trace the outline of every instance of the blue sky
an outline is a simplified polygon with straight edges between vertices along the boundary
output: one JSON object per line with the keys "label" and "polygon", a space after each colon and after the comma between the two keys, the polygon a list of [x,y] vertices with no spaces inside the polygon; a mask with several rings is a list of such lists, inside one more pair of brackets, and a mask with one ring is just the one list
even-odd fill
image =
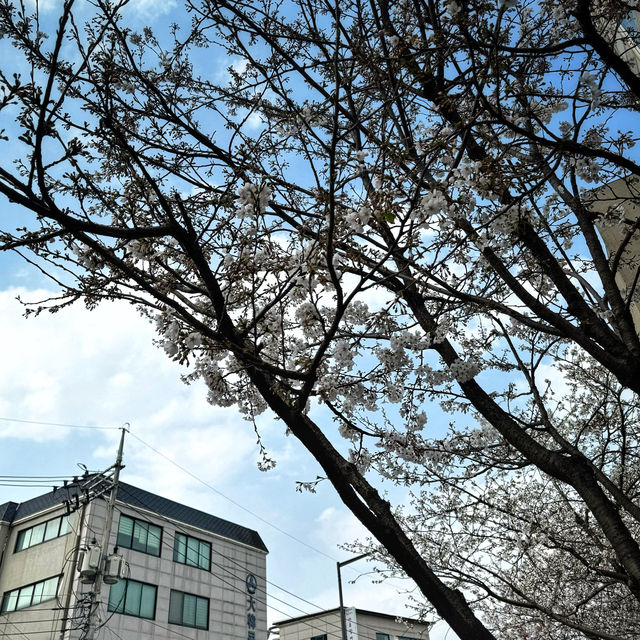
{"label": "blue sky", "polygon": [[[313,480],[321,471],[313,459],[293,438],[284,437],[282,425],[263,415],[260,426],[264,442],[278,466],[266,474],[257,469],[258,450],[251,425],[241,419],[236,410],[213,407],[206,403],[206,393],[199,382],[187,387],[178,377],[186,370],[169,360],[153,343],[154,328],[125,303],[104,303],[92,313],[79,304],[60,312],[27,319],[17,297],[32,301],[49,296],[55,289],[37,270],[14,254],[0,254],[0,317],[3,365],[0,371],[0,475],[40,476],[80,474],[79,463],[95,471],[111,466],[115,458],[120,426],[129,422],[132,433],[126,437],[122,480],[258,530],[270,550],[268,569],[270,599],[269,622],[314,611],[309,602],[323,609],[338,606],[335,562],[351,556],[337,546],[366,534],[338,499],[331,486],[322,482],[316,494],[296,492],[296,480]],[[409,586],[400,581],[374,585],[366,575],[344,587],[346,605],[408,615],[399,591]],[[137,0],[131,19],[139,26],[148,23],[159,29],[165,27],[179,3]],[[26,500],[46,489],[0,486],[0,502]],[[345,583],[371,571],[371,564],[362,561],[344,570]],[[0,197],[0,216],[20,215]],[[441,624],[431,639],[456,637]],[[304,598],[307,603],[279,590],[276,585]]]}

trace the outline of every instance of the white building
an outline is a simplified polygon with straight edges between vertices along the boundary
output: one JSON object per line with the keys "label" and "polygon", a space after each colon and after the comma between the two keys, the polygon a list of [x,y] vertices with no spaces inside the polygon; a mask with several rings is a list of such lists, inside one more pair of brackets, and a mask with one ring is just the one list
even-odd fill
{"label": "white building", "polygon": [[[429,624],[418,620],[404,618],[400,619],[396,616],[354,608],[345,608],[345,634],[347,640],[429,640]],[[342,640],[340,608],[336,608],[318,613],[284,620],[276,623],[272,626],[271,631],[279,635],[279,640]]]}
{"label": "white building", "polygon": [[[116,551],[126,560],[124,578],[114,584],[101,586],[95,639],[148,640],[176,638],[240,640],[266,640],[266,547],[257,532],[121,482],[116,503],[108,552]],[[89,593],[93,585],[81,583],[78,568],[84,550],[101,539],[107,510],[104,496],[94,498],[82,505],[91,476],[57,490],[19,504],[10,502],[0,505],[0,637],[21,640],[35,638],[82,640],[87,632]]]}

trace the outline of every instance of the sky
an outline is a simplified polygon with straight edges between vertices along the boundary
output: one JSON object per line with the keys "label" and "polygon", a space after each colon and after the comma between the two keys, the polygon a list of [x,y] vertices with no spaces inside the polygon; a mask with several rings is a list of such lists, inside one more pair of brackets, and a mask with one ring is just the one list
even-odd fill
{"label": "sky", "polygon": [[[365,530],[342,504],[329,483],[320,483],[316,494],[296,491],[296,481],[314,480],[322,470],[297,441],[284,435],[282,425],[265,414],[259,422],[262,439],[277,467],[267,473],[257,470],[258,449],[253,428],[234,410],[209,406],[202,383],[183,384],[179,376],[187,370],[170,360],[153,342],[155,329],[124,302],[102,303],[95,311],[87,311],[80,302],[57,313],[25,318],[21,300],[33,302],[56,294],[52,283],[18,256],[0,253],[0,315],[2,362],[0,369],[0,476],[69,476],[82,473],[82,465],[97,472],[114,464],[121,427],[126,424],[130,430],[125,439],[123,481],[257,530],[270,551],[267,562],[269,623],[338,605],[336,563],[354,556],[339,545],[367,536]],[[343,568],[345,605],[410,617],[405,605],[411,585],[402,580],[374,583],[371,578],[372,565],[363,560]],[[167,24],[179,3],[136,0],[133,20],[159,28]],[[47,488],[5,486],[0,486],[0,502],[24,500],[45,492]],[[436,624],[431,640],[453,640],[457,637],[442,623]],[[0,195],[0,216],[19,215]],[[51,0],[40,7],[55,9],[57,2]]]}

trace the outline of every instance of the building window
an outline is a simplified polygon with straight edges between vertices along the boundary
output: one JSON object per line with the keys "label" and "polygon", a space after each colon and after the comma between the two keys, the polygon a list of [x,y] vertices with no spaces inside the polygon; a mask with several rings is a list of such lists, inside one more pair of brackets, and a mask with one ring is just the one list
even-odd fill
{"label": "building window", "polygon": [[327,640],[327,634],[322,634],[324,635],[313,636],[310,640]]}
{"label": "building window", "polygon": [[71,531],[68,516],[64,515],[22,530],[18,532],[15,548],[15,552],[19,551],[64,535]]}
{"label": "building window", "polygon": [[193,537],[176,532],[174,542],[174,552],[173,557],[174,561],[180,563],[210,571],[211,551],[211,544]]}
{"label": "building window", "polygon": [[417,639],[412,637],[402,636],[398,636],[398,640],[419,640]]}
{"label": "building window", "polygon": [[3,614],[33,606],[56,597],[59,583],[61,576],[54,577],[9,591],[4,594],[0,609],[0,613]]}
{"label": "building window", "polygon": [[385,633],[381,633],[377,632],[376,635],[376,640],[390,640],[390,638],[389,634]]}
{"label": "building window", "polygon": [[201,597],[175,590],[171,590],[168,622],[174,624],[206,630],[208,629],[209,615],[209,599]]}
{"label": "building window", "polygon": [[128,579],[126,580],[121,580],[111,586],[109,594],[108,611],[153,620],[155,616],[157,586],[148,584]]}
{"label": "building window", "polygon": [[159,557],[161,553],[162,528],[151,523],[121,514],[119,522],[117,540],[117,546],[131,549]]}

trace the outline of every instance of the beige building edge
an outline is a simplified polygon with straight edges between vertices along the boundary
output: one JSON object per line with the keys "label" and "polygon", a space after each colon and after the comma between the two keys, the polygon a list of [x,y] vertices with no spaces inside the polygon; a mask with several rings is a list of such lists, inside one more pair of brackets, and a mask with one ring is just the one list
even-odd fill
{"label": "beige building edge", "polygon": [[[418,620],[403,618],[378,612],[346,607],[345,611],[346,629],[346,640],[428,640],[430,624]],[[271,627],[270,632],[281,640],[342,640],[340,607],[310,615],[303,616],[277,622]]]}
{"label": "beige building edge", "polygon": [[[120,482],[108,552],[116,551],[124,558],[123,577],[116,584],[102,584],[96,638],[119,638],[123,640],[160,640],[179,637],[190,639],[267,640],[266,599],[266,546],[255,531]],[[107,502],[100,496],[83,505],[82,482],[78,482],[19,504],[11,501],[0,506],[0,637],[66,640],[81,640],[86,632],[87,597],[92,585],[81,583],[79,569],[87,549],[102,536]],[[71,499],[71,514],[62,502]]]}

